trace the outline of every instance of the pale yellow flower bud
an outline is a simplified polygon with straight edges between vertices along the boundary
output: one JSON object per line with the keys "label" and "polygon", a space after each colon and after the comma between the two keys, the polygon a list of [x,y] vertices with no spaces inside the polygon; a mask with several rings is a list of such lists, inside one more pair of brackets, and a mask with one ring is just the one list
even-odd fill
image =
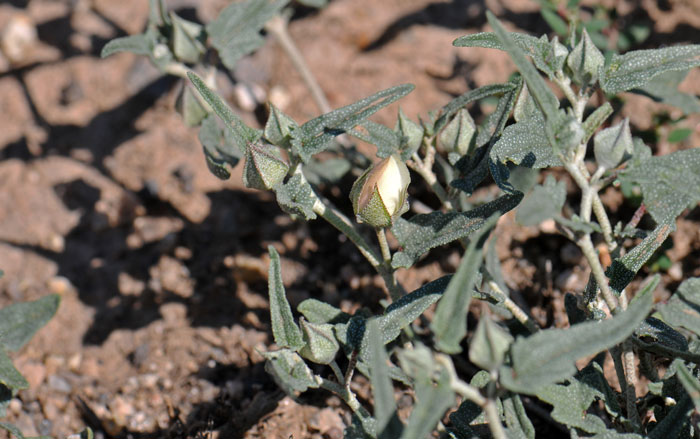
{"label": "pale yellow flower bud", "polygon": [[407,195],[407,189],[410,182],[410,177],[408,169],[398,156],[392,155],[375,164],[363,173],[354,184],[350,195],[358,222],[363,222],[375,227],[388,227],[392,225],[394,219],[408,210]]}

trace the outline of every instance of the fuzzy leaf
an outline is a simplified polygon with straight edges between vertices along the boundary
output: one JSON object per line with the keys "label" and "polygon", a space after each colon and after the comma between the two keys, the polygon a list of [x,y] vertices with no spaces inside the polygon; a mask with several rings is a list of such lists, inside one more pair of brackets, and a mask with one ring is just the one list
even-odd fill
{"label": "fuzzy leaf", "polygon": [[475,332],[469,344],[469,358],[471,362],[487,371],[496,370],[503,362],[504,357],[513,339],[511,335],[491,320],[488,315],[483,315],[480,319]]}
{"label": "fuzzy leaf", "polygon": [[172,40],[172,44],[173,52],[176,58],[184,62],[193,64],[198,62],[206,51],[204,43],[206,36],[203,28],[200,24],[186,20],[178,16],[174,12],[170,12],[170,16],[173,27]]}
{"label": "fuzzy leaf", "polygon": [[431,329],[434,333],[438,349],[447,353],[461,353],[460,341],[467,335],[467,313],[472,294],[471,293],[476,281],[482,261],[483,246],[488,235],[497,222],[498,216],[493,215],[483,223],[483,226],[472,237],[462,259],[461,263],[438,304],[435,312],[435,316],[431,324]]}
{"label": "fuzzy leaf", "polygon": [[438,135],[438,142],[445,151],[456,153],[460,157],[468,154],[473,151],[476,130],[476,126],[471,116],[467,110],[463,108],[458,110],[455,116],[444,128]]}
{"label": "fuzzy leaf", "polygon": [[[19,428],[12,424],[7,423],[3,422],[0,422],[0,428],[5,430],[9,432],[13,436],[18,439],[25,439],[25,437]],[[43,439],[46,436],[42,436]]]}
{"label": "fuzzy leaf", "polygon": [[583,127],[585,134],[582,142],[587,143],[588,141],[607,118],[613,113],[613,109],[609,102],[605,102],[602,106],[598,107],[594,112],[589,115],[583,123]]}
{"label": "fuzzy leaf", "polygon": [[398,337],[402,329],[410,324],[422,314],[427,308],[438,300],[442,295],[447,287],[452,276],[447,275],[430,282],[397,300],[388,307],[383,315],[377,318],[385,343],[388,343]]}
{"label": "fuzzy leaf", "polygon": [[414,89],[414,85],[402,84],[382,91],[347,106],[335,110],[310,120],[292,132],[292,141],[293,151],[297,154],[306,162],[314,155],[330,147],[335,136],[349,131],[366,120],[371,115],[406,95]]}
{"label": "fuzzy leaf", "polygon": [[194,86],[210,106],[216,115],[223,121],[225,126],[232,131],[237,144],[242,147],[247,142],[254,142],[260,139],[262,135],[262,131],[248,127],[243,122],[219,96],[209,88],[201,78],[192,72],[187,72],[188,77]]}
{"label": "fuzzy leaf", "polygon": [[415,215],[409,221],[400,218],[395,221],[392,231],[404,250],[395,253],[391,263],[394,268],[402,267],[409,268],[417,261],[420,256],[431,249],[468,236],[475,231],[482,227],[487,219],[496,213],[502,215],[517,206],[522,198],[522,193],[518,192],[514,194],[507,194],[491,202],[466,212],[453,212],[449,213],[435,212],[428,214]]}
{"label": "fuzzy leaf", "polygon": [[246,153],[246,158],[243,176],[243,182],[246,187],[262,190],[269,190],[274,188],[283,181],[289,170],[289,165],[283,160],[278,147],[261,142],[249,144]]}
{"label": "fuzzy leaf", "polygon": [[569,384],[565,385],[553,384],[548,385],[537,391],[536,396],[541,400],[553,406],[552,417],[557,421],[568,426],[570,428],[574,427],[589,433],[601,433],[606,431],[606,426],[604,421],[598,416],[587,412],[591,404],[599,395],[593,388],[575,379],[571,379]]}
{"label": "fuzzy leaf", "polygon": [[683,281],[674,294],[667,303],[659,308],[659,312],[666,323],[676,327],[680,326],[700,335],[700,278],[691,278]]}
{"label": "fuzzy leaf", "polygon": [[579,359],[599,352],[621,342],[631,335],[640,322],[647,316],[652,304],[652,294],[645,294],[629,306],[627,310],[612,318],[599,322],[595,321],[582,323],[566,329],[547,329],[525,338],[519,337],[512,346],[511,351],[513,367],[502,367],[500,375],[502,384],[511,391],[529,394],[537,393],[543,386],[567,379],[576,373],[575,361]]}
{"label": "fuzzy leaf", "polygon": [[632,137],[629,126],[629,121],[626,117],[622,122],[617,125],[602,130],[595,135],[594,140],[594,153],[597,164],[606,169],[613,169],[632,155],[634,149]]}
{"label": "fuzzy leaf", "polygon": [[657,75],[673,71],[685,71],[700,65],[700,45],[684,45],[657,49],[632,51],[621,55],[614,54],[608,64],[602,71],[600,83],[606,93],[613,94],[644,86]]}
{"label": "fuzzy leaf", "polygon": [[675,229],[675,225],[661,224],[655,229],[639,244],[625,255],[612,261],[612,265],[606,270],[606,274],[610,280],[610,287],[615,294],[619,296],[621,291],[630,283],[636,274],[664,242],[670,233]]}
{"label": "fuzzy leaf", "polygon": [[320,386],[315,379],[312,372],[301,357],[295,352],[289,349],[284,348],[276,351],[266,352],[262,354],[266,360],[265,370],[272,375],[279,386],[288,394],[294,394],[294,391],[303,392],[310,388],[316,388]]}
{"label": "fuzzy leaf", "polygon": [[557,182],[553,176],[548,175],[543,185],[537,185],[530,194],[525,197],[516,212],[516,220],[519,224],[527,226],[537,225],[546,220],[554,217],[560,214],[566,198],[566,184],[562,181]]}
{"label": "fuzzy leaf", "polygon": [[470,103],[491,96],[504,96],[520,86],[514,83],[506,83],[504,84],[493,84],[481,87],[467,92],[459,96],[440,109],[440,116],[435,123],[434,128],[434,132],[439,132],[449,121],[455,113]]}
{"label": "fuzzy leaf", "polygon": [[533,117],[528,118],[506,127],[500,138],[493,147],[490,154],[493,161],[503,163],[511,162],[524,167],[540,169],[555,166],[562,166],[561,162],[554,152],[543,127],[545,123],[540,112]]}
{"label": "fuzzy leaf", "polygon": [[195,92],[188,86],[184,86],[176,102],[176,108],[181,115],[186,126],[191,127],[198,126],[209,114],[207,110],[199,101],[194,94]]}
{"label": "fuzzy leaf", "polygon": [[443,369],[434,385],[430,380],[423,380],[415,382],[415,389],[417,402],[414,406],[406,426],[400,439],[409,439],[430,437],[438,422],[443,416],[446,410],[454,404],[454,394],[450,386],[450,375]]}
{"label": "fuzzy leaf", "polygon": [[212,46],[216,48],[223,63],[230,70],[234,70],[237,60],[261,47],[265,40],[260,33],[266,22],[274,16],[287,4],[288,0],[271,1],[267,0],[249,0],[242,2],[234,2],[224,9],[215,20],[208,24],[206,29],[211,39]]}
{"label": "fuzzy leaf", "polygon": [[700,200],[700,147],[686,150],[678,151],[659,157],[652,157],[639,163],[632,163],[621,175],[622,182],[635,183],[641,187],[644,202],[648,211],[657,223],[671,223],[686,208],[695,206]]}
{"label": "fuzzy leaf", "polygon": [[230,178],[230,173],[226,165],[228,164],[231,168],[235,167],[242,156],[240,149],[233,139],[230,130],[222,130],[217,121],[217,117],[213,114],[209,114],[202,122],[198,135],[199,140],[202,145],[207,165],[211,173],[223,180]]}
{"label": "fuzzy leaf", "polygon": [[299,126],[293,119],[271,104],[269,105],[269,116],[264,129],[264,136],[271,144],[287,148],[291,137],[291,132]]}
{"label": "fuzzy leaf", "polygon": [[338,323],[347,321],[351,316],[330,304],[311,298],[303,301],[298,305],[297,310],[300,313],[309,321],[313,323]]}
{"label": "fuzzy leaf", "polygon": [[505,29],[497,18],[488,10],[486,14],[489,23],[493,28],[497,37],[505,49],[509,54],[527,84],[528,89],[546,120],[549,120],[556,117],[556,113],[559,106],[559,102],[535,68],[527,59],[523,50],[518,47],[510,35]]}
{"label": "fuzzy leaf", "polygon": [[0,384],[7,387],[11,390],[27,389],[29,385],[25,378],[21,374],[14,366],[9,356],[5,353],[4,349],[0,349]]}
{"label": "fuzzy leaf", "polygon": [[377,156],[384,158],[396,153],[400,153],[399,149],[401,144],[401,136],[397,133],[384,125],[367,120],[361,123],[357,128],[350,131],[351,134],[361,140],[377,146]]}
{"label": "fuzzy leaf", "polygon": [[299,354],[311,361],[318,364],[330,364],[335,358],[340,346],[334,335],[333,325],[325,323],[314,323],[308,322],[302,318],[300,320],[301,329],[305,345],[299,350]]}
{"label": "fuzzy leaf", "polygon": [[686,114],[700,113],[700,100],[692,94],[684,93],[678,90],[678,85],[687,77],[688,71],[673,71],[657,75],[651,80],[643,86],[638,89],[631,90],[631,92],[641,94],[646,96],[657,102],[674,106],[682,110]]}
{"label": "fuzzy leaf", "polygon": [[[419,149],[422,143],[424,132],[424,128],[407,117],[399,107],[399,112],[397,122],[394,131],[399,135],[401,139],[399,148],[401,159],[405,161],[414,153]],[[383,158],[385,156],[378,155]]]}
{"label": "fuzzy leaf", "polygon": [[35,301],[15,304],[0,309],[0,350],[5,349],[12,351],[17,351],[29,341],[33,335],[51,319],[57,310],[60,302],[60,296],[56,294],[51,294]]}
{"label": "fuzzy leaf", "polygon": [[389,360],[383,340],[381,330],[376,320],[372,319],[367,323],[370,380],[374,402],[374,416],[376,420],[376,428],[379,438],[397,438],[401,433],[402,425],[398,418],[396,404],[394,397],[394,389],[388,371],[388,364]]}
{"label": "fuzzy leaf", "polygon": [[270,315],[274,339],[276,344],[281,347],[288,347],[296,351],[305,345],[301,331],[295,323],[282,281],[280,259],[278,253],[273,246],[269,246],[270,264],[268,278],[269,299],[270,307]]}
{"label": "fuzzy leaf", "polygon": [[110,41],[102,48],[101,54],[101,58],[105,58],[110,56],[115,53],[122,52],[130,52],[139,55],[150,55],[154,44],[154,40],[150,34],[140,34],[139,35],[135,35],[117,38]]}
{"label": "fuzzy leaf", "polygon": [[634,332],[635,336],[642,339],[645,343],[653,345],[660,345],[678,351],[687,352],[689,348],[687,340],[683,335],[659,319],[652,317],[648,317]]}
{"label": "fuzzy leaf", "polygon": [[296,215],[308,220],[316,218],[316,214],[313,209],[314,204],[317,199],[313,189],[303,175],[295,174],[285,183],[276,187],[275,191],[278,203],[283,210],[292,215]]}
{"label": "fuzzy leaf", "polygon": [[594,84],[598,79],[600,67],[603,67],[605,59],[603,55],[593,42],[584,27],[580,40],[569,55],[567,59],[567,64],[573,73],[574,81],[585,86]]}
{"label": "fuzzy leaf", "polygon": [[532,423],[528,417],[521,399],[519,395],[510,393],[507,397],[502,399],[506,424],[512,437],[522,438],[523,439],[535,439],[535,429]]}

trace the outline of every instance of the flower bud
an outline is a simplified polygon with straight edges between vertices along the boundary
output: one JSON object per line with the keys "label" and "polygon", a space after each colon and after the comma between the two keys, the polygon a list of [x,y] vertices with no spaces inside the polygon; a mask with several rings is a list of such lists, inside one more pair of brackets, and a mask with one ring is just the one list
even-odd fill
{"label": "flower bud", "polygon": [[274,188],[281,182],[288,173],[289,167],[280,155],[278,148],[270,144],[262,143],[250,143],[246,151],[246,159],[243,178],[246,187],[263,190],[269,190]]}
{"label": "flower bud", "polygon": [[303,337],[306,344],[299,350],[299,354],[303,357],[317,364],[330,364],[335,358],[340,346],[335,337],[332,324],[325,323],[320,324],[309,322],[301,317],[300,324]]}
{"label": "flower bud", "polygon": [[407,167],[396,155],[392,155],[375,164],[363,173],[353,185],[350,196],[358,222],[363,222],[375,227],[388,227],[392,225],[393,219],[408,211],[407,194],[407,189],[410,182],[410,177]]}

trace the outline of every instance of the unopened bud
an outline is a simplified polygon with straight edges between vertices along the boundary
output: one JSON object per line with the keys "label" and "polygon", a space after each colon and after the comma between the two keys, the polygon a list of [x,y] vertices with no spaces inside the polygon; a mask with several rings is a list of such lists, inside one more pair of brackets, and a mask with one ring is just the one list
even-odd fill
{"label": "unopened bud", "polygon": [[408,210],[407,195],[407,189],[410,182],[410,177],[407,167],[396,155],[392,155],[374,165],[363,173],[353,185],[350,196],[358,222],[363,222],[375,227],[388,227],[392,225],[394,219]]}
{"label": "unopened bud", "polygon": [[246,152],[246,159],[244,173],[244,183],[246,187],[264,190],[274,189],[284,178],[287,174],[289,167],[285,161],[281,158],[278,148],[273,145],[264,143],[250,143]]}

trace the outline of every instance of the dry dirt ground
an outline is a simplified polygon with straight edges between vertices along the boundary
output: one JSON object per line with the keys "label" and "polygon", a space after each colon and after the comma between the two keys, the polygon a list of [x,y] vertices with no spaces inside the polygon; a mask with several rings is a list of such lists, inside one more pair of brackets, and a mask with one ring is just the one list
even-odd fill
{"label": "dry dirt ground", "polygon": [[[0,58],[0,269],[0,307],[58,292],[63,300],[56,317],[13,359],[31,385],[10,404],[9,419],[27,435],[63,437],[90,425],[100,437],[340,438],[349,417],[340,400],[321,392],[307,394],[295,400],[284,396],[264,370],[260,353],[271,344],[266,286],[267,246],[274,245],[282,253],[284,279],[293,306],[309,297],[320,298],[351,312],[361,304],[377,308],[382,284],[350,244],[324,223],[295,223],[279,210],[272,196],[244,189],[238,177],[223,183],[208,173],[194,129],[187,129],[173,109],[179,80],[162,76],[144,59],[126,53],[100,60],[100,48],[111,38],[142,32],[148,12],[146,0],[13,0],[0,3],[0,31],[12,26],[37,30],[37,39]],[[549,31],[533,1],[336,0],[320,12],[306,11],[291,22],[291,32],[334,107],[344,105],[384,88],[409,81],[417,88],[400,105],[414,119],[471,88],[508,78],[512,64],[499,51],[457,49],[450,45],[457,36],[486,29],[485,10],[489,7],[510,26],[538,34]],[[577,250],[546,228],[517,228],[509,215],[499,226],[499,253],[509,284],[542,325],[567,325],[561,298],[564,291],[579,290],[588,274]],[[260,123],[239,93],[242,87],[259,89],[300,122],[316,115],[318,110],[278,45],[271,39],[257,54],[242,61],[234,73],[238,86],[223,77],[219,88],[250,124]],[[700,8],[694,0],[604,2],[627,20],[646,20],[655,24],[648,46],[697,40]],[[700,212],[696,209],[680,219],[659,299],[683,278],[700,275]],[[445,248],[423,261],[415,271],[398,273],[409,289],[454,269],[460,255],[457,248]],[[227,1],[171,0],[169,7],[208,22]],[[637,129],[648,129],[658,107],[641,100],[631,115]],[[611,193],[608,197],[618,219],[628,220],[633,212]],[[699,144],[698,118],[683,122],[695,130],[690,142]],[[396,113],[396,105],[378,115],[380,121],[390,122]],[[405,409],[411,406],[411,394],[402,390],[398,404]],[[697,72],[683,86],[699,94]],[[346,210],[350,207],[340,191],[328,193]],[[361,397],[368,398],[367,385],[359,378],[356,387]],[[661,141],[654,150],[667,153],[671,145]]]}

